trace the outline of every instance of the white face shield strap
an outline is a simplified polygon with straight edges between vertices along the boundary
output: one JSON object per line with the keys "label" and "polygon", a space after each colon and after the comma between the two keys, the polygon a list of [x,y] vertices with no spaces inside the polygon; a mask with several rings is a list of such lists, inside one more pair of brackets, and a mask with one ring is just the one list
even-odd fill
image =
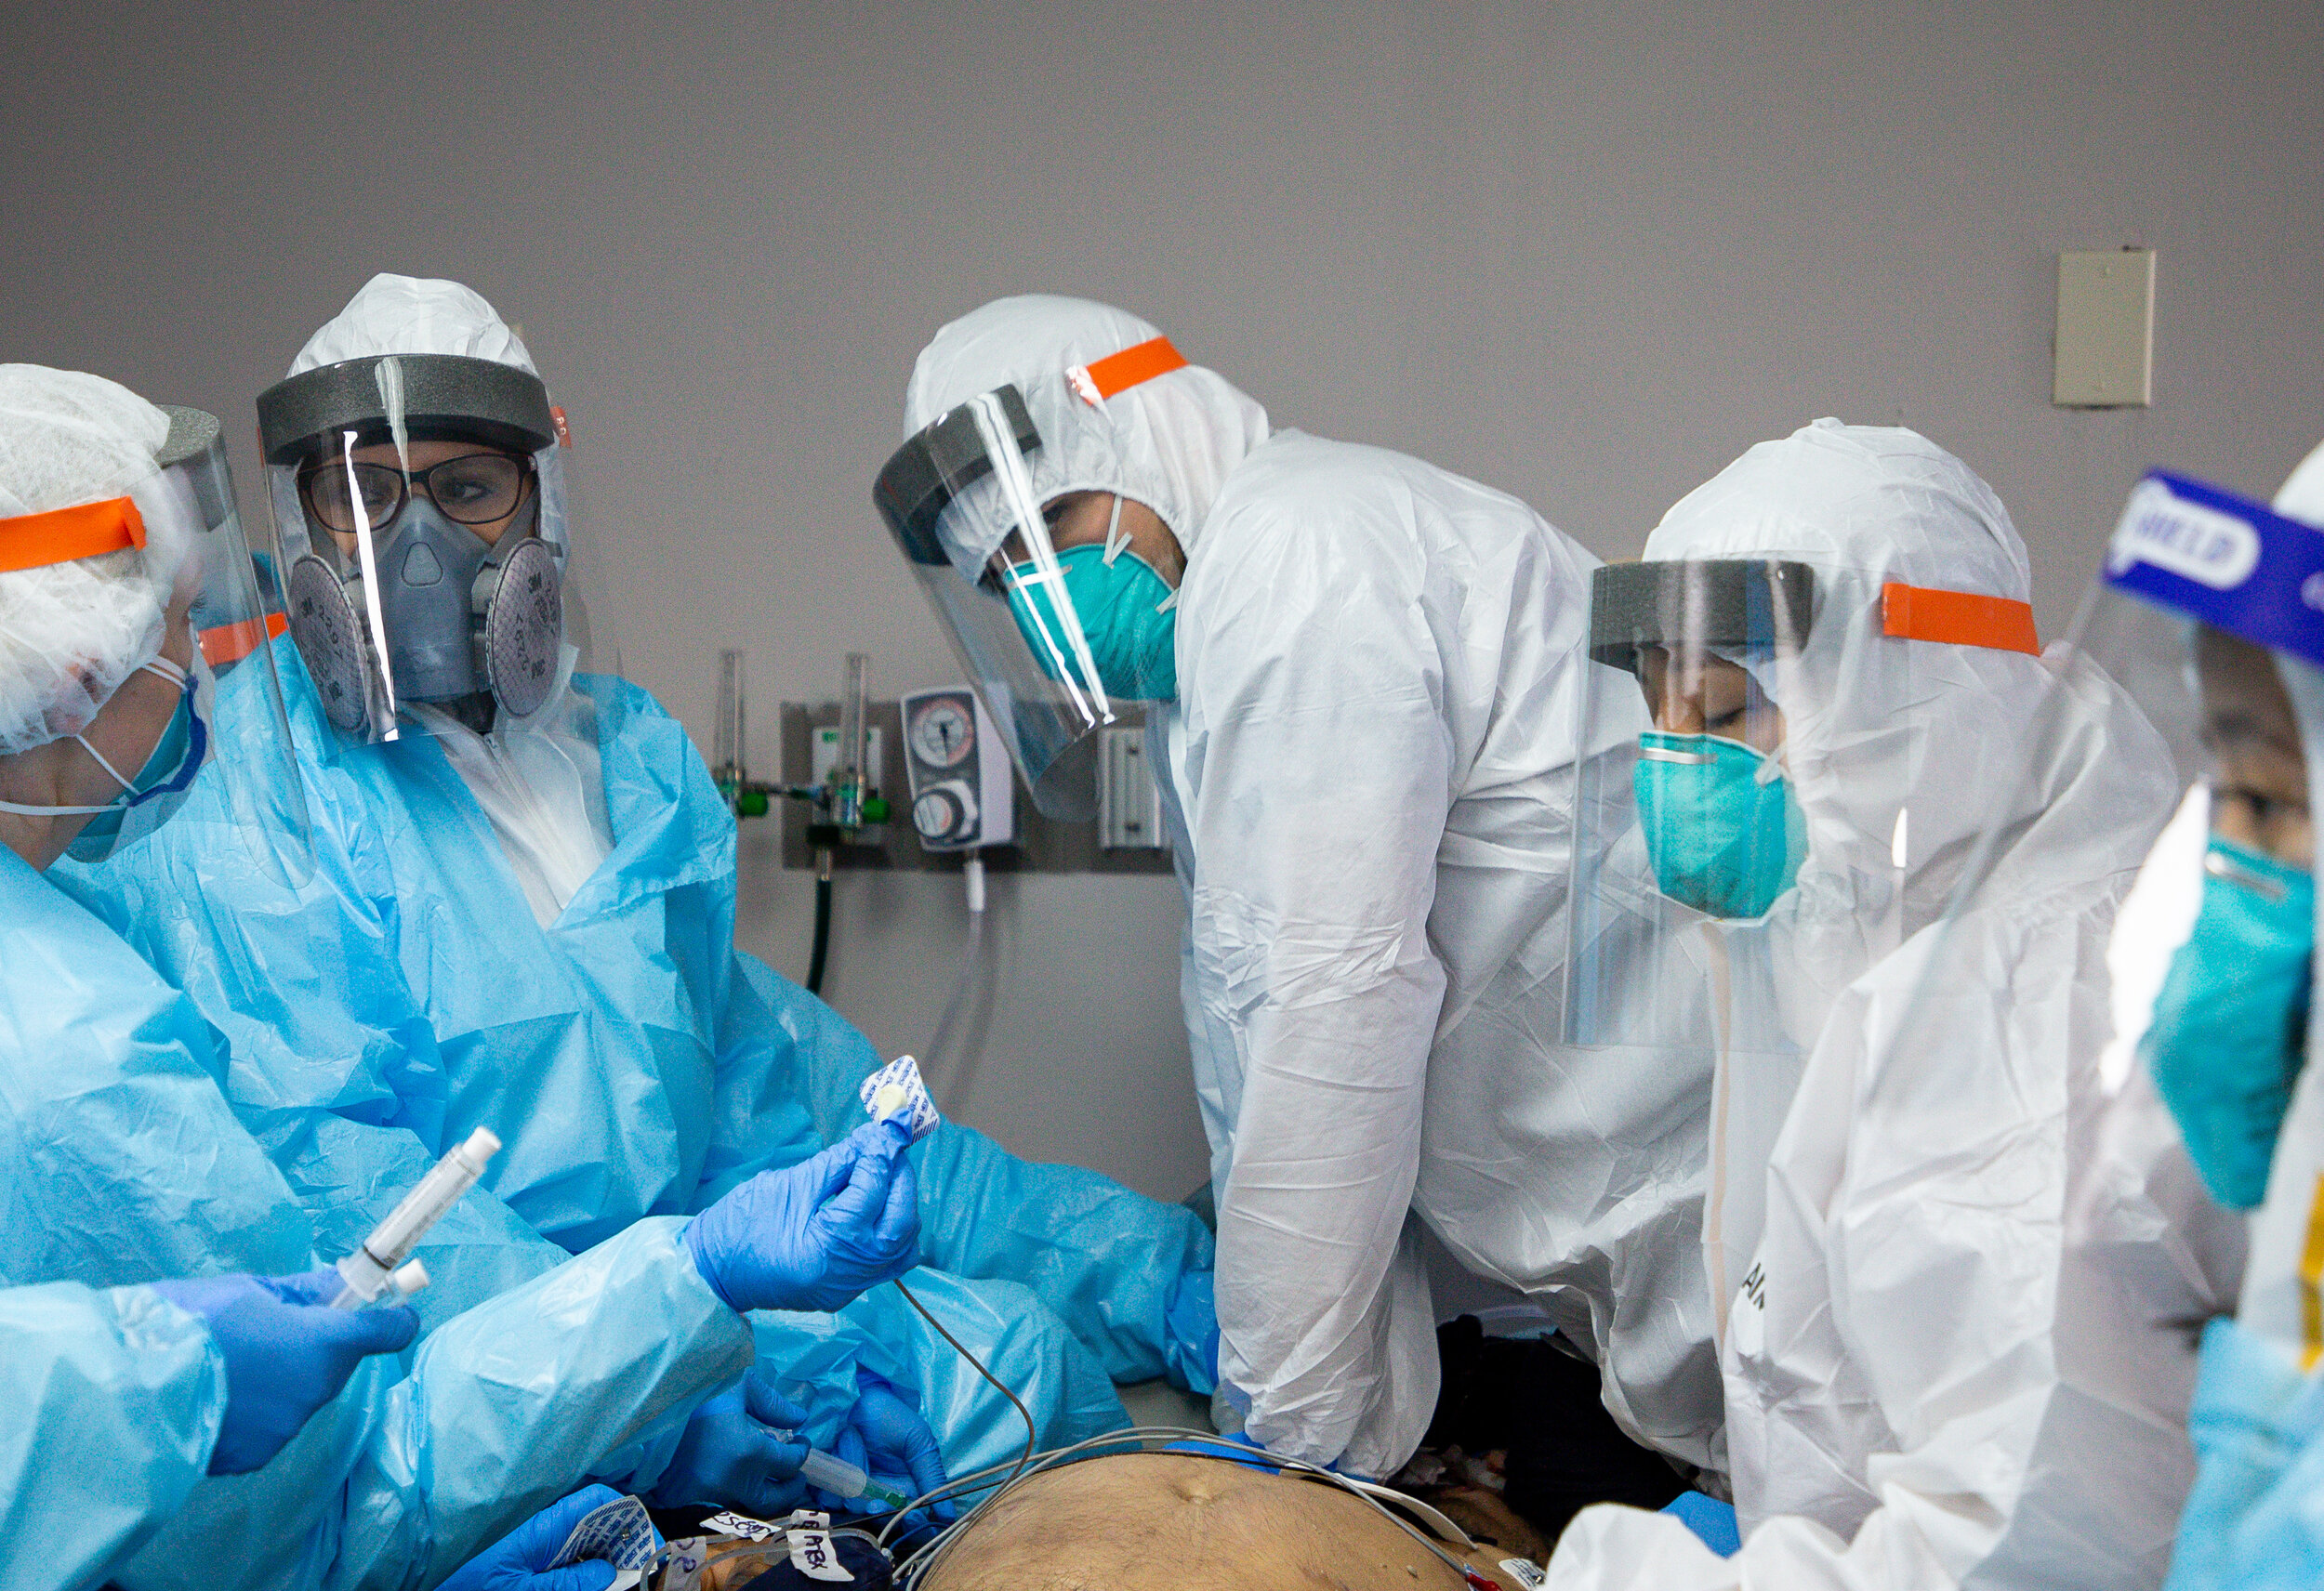
{"label": "white face shield strap", "polygon": [[[1113,716],[1087,642],[1069,599],[1062,599],[1064,589],[1063,572],[1049,535],[1047,522],[1033,490],[1029,471],[1012,435],[997,392],[987,392],[971,401],[969,409],[977,427],[1007,510],[1014,518],[1035,572],[1027,585],[1048,588],[1065,644],[1072,650],[1072,670],[1061,655],[1045,660],[1079,709],[1094,719],[1110,720]],[[1044,635],[1045,643],[1054,651],[1055,640]]]}

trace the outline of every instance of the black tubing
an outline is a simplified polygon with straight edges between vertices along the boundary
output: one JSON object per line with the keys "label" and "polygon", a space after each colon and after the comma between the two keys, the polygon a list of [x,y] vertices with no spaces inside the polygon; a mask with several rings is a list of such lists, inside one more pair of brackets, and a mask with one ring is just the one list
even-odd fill
{"label": "black tubing", "polygon": [[820,995],[824,978],[829,944],[833,888],[831,877],[818,876],[815,888],[813,938],[805,986],[809,993]]}

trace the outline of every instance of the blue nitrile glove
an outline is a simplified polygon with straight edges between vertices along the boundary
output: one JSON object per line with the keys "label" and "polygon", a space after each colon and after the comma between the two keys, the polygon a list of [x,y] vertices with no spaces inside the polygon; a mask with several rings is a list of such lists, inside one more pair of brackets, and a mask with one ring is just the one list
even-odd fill
{"label": "blue nitrile glove", "polygon": [[226,1364],[227,1404],[207,1469],[214,1475],[243,1474],[260,1467],[295,1436],[311,1414],[337,1396],[363,1357],[403,1349],[418,1332],[418,1316],[408,1307],[350,1310],[332,1309],[319,1301],[336,1295],[340,1284],[337,1271],[325,1269],[286,1277],[228,1275],[152,1282],[153,1292],[204,1321]]}
{"label": "blue nitrile glove", "polygon": [[621,1494],[603,1485],[591,1485],[540,1511],[443,1581],[437,1591],[603,1591],[616,1576],[614,1566],[602,1560],[587,1560],[552,1571],[547,1569],[580,1520],[603,1505],[619,1500]]}
{"label": "blue nitrile glove", "polygon": [[2324,1528],[2317,1505],[2324,1486],[2324,1380],[2301,1371],[2291,1355],[2225,1317],[2211,1321],[2203,1335],[2199,1379],[2187,1421],[2200,1466],[2182,1514],[2165,1591],[2218,1591],[2315,1585],[2324,1566]]}
{"label": "blue nitrile glove", "polygon": [[[1163,1451],[1211,1457],[1270,1473],[1299,1472],[1265,1457],[1269,1450],[1244,1431],[1220,1435],[1206,1441],[1188,1440],[1167,1443]],[[1323,1466],[1329,1473],[1371,1484],[1376,1483],[1372,1478],[1344,1469],[1338,1462]],[[1240,1456],[1242,1452],[1248,1452],[1252,1456]]]}
{"label": "blue nitrile glove", "polygon": [[[1224,1433],[1208,1440],[1183,1440],[1166,1443],[1163,1452],[1214,1458],[1270,1474],[1283,1473],[1284,1466],[1264,1458],[1267,1449],[1245,1433]],[[1246,1451],[1253,1456],[1242,1456]]]}
{"label": "blue nitrile glove", "polygon": [[[911,1402],[881,1377],[858,1369],[859,1396],[833,1443],[834,1455],[864,1471],[878,1482],[916,1498],[944,1486],[947,1477],[937,1438]],[[890,1506],[869,1499],[836,1500],[818,1491],[818,1505],[852,1513],[885,1513]],[[925,1509],[944,1522],[957,1517],[957,1508],[948,1499]]]}
{"label": "blue nitrile glove", "polygon": [[735,1308],[834,1312],[871,1287],[904,1274],[917,1263],[919,1225],[914,1171],[906,1156],[908,1126],[894,1122],[860,1126],[847,1139],[794,1166],[759,1174],[725,1195],[685,1227],[686,1243],[704,1279],[724,1302]]}
{"label": "blue nitrile glove", "polygon": [[776,1429],[787,1434],[807,1421],[807,1412],[778,1396],[772,1382],[754,1368],[734,1387],[704,1402],[690,1420],[668,1466],[645,1500],[655,1507],[677,1508],[695,1505],[732,1508],[759,1519],[778,1519],[801,1505],[808,1487],[798,1472],[807,1452],[805,1442],[776,1438]]}
{"label": "blue nitrile glove", "polygon": [[1208,1396],[1217,1388],[1220,1337],[1215,1303],[1214,1272],[1206,1270],[1183,1272],[1172,1284],[1164,1301],[1166,1375],[1171,1385],[1199,1396]]}
{"label": "blue nitrile glove", "polygon": [[1710,1550],[1722,1558],[1732,1557],[1740,1547],[1739,1525],[1734,1506],[1698,1492],[1687,1491],[1659,1510],[1679,1519]]}

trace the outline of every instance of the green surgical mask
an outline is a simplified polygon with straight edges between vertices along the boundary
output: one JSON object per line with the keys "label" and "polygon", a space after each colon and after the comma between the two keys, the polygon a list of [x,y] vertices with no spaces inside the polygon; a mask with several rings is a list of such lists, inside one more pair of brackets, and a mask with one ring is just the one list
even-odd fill
{"label": "green surgical mask", "polygon": [[[1174,595],[1165,579],[1136,555],[1117,546],[1110,559],[1104,546],[1090,543],[1058,554],[1066,598],[1078,620],[1103,688],[1112,696],[1127,700],[1169,701],[1175,698]],[[1050,598],[1036,584],[1037,567],[1030,562],[1013,565],[1008,598],[1014,618],[1046,673],[1062,677],[1046,634],[1062,638],[1063,633]]]}
{"label": "green surgical mask", "polygon": [[1642,736],[1634,777],[1637,809],[1659,889],[1672,899],[1715,917],[1741,919],[1762,917],[1792,884],[1807,852],[1805,821],[1789,785],[1775,760],[1747,744],[1715,736],[1652,731]]}
{"label": "green surgical mask", "polygon": [[2304,1055],[2315,927],[2315,888],[2310,874],[2215,835],[2209,846],[2201,906],[2188,940],[2176,952],[2139,1048],[2158,1091],[2178,1123],[2190,1159],[2214,1198],[2230,1208],[2254,1208],[2265,1195],[2273,1151]]}

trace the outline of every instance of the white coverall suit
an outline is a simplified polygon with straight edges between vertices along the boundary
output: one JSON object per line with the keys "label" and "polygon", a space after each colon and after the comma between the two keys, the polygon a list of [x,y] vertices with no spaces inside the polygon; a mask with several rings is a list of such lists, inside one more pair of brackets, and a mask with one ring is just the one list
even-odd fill
{"label": "white coverall suit", "polygon": [[[1803,559],[1829,584],[1800,667],[1814,699],[1786,701],[1786,760],[1808,820],[1810,852],[1794,890],[1767,918],[1767,983],[1736,982],[1733,1029],[1774,1014],[1805,1042],[1796,1077],[1742,1050],[1722,1056],[1706,1223],[1708,1268],[1732,1289],[1717,1301],[1740,1552],[1720,1560],[1673,1519],[1605,1506],[1578,1515],[1550,1565],[1553,1586],[1800,1587],[1938,1591],[1964,1585],[2148,1585],[2158,1582],[2189,1467],[2185,1437],[2155,1410],[2184,1396],[2189,1360],[2139,1317],[2172,1269],[2137,1219],[2116,1219],[2106,1243],[2073,1242],[2069,1218],[2099,1111],[2098,1057],[2108,1032],[2105,953],[2115,914],[2177,787],[2169,752],[2123,691],[2086,661],[1883,633],[1886,585],[2025,601],[2026,554],[1998,499],[1962,465],[1911,433],[1820,423],[1755,449],[1673,508],[1647,544],[1647,559]],[[1996,847],[1966,904],[1937,921],[1988,835]]]}
{"label": "white coverall suit", "polygon": [[[1371,1476],[1393,1474],[1419,1444],[1438,1392],[1433,1313],[1407,1215],[1418,1212],[1469,1267],[1536,1295],[1603,1371],[1606,1405],[1634,1436],[1694,1464],[1717,1465],[1718,1388],[1697,1249],[1709,1067],[1602,1071],[1558,1042],[1578,681],[1591,557],[1518,501],[1404,455],[1270,428],[1259,404],[1199,365],[1146,379],[1095,408],[1073,395],[1063,374],[1155,337],[1138,318],[1085,301],[1031,296],[998,301],[944,328],[920,358],[908,398],[907,435],[1003,382],[1018,386],[1044,439],[1031,469],[1040,502],[1075,491],[1116,492],[1155,509],[1186,552],[1175,638],[1179,699],[1151,719],[1169,776],[1164,800],[1191,914],[1181,984],[1218,1194],[1221,1374],[1251,1435],[1276,1452]],[[955,552],[972,579],[987,547]],[[1644,712],[1608,732],[1634,736]]]}

